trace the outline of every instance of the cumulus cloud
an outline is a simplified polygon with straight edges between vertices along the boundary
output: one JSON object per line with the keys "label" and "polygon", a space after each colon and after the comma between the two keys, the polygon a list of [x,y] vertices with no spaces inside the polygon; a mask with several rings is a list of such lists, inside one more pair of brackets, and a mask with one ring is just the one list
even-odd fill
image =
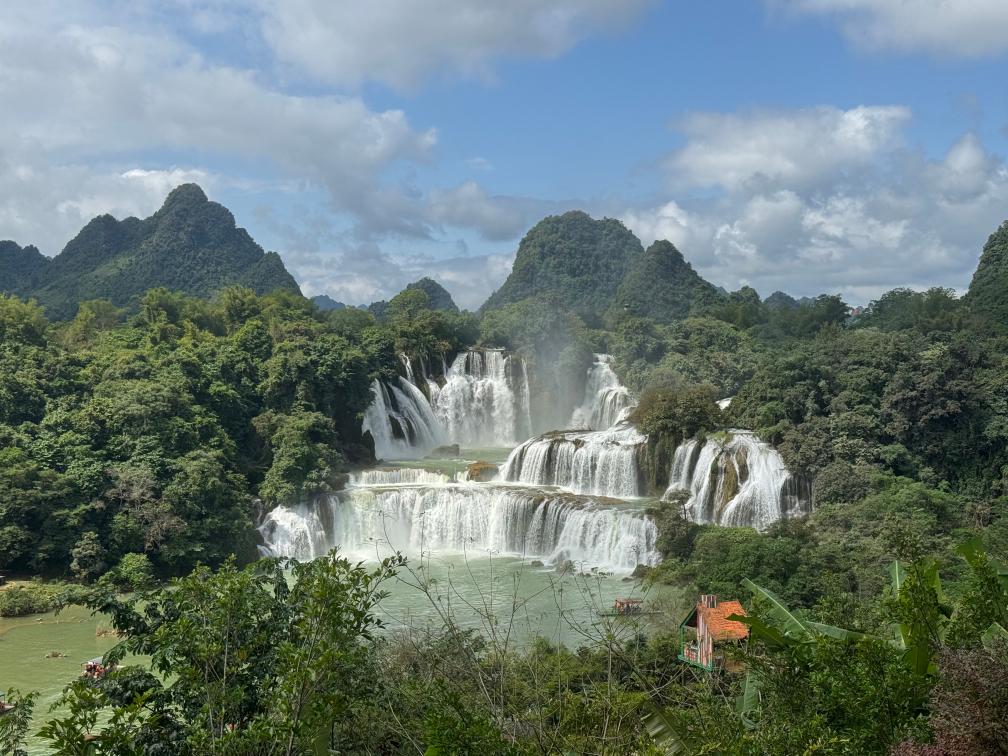
{"label": "cumulus cloud", "polygon": [[[748,116],[706,113],[685,120],[686,144],[667,160],[670,184],[684,196],[675,201],[625,210],[621,219],[646,242],[668,237],[707,278],[732,290],[750,284],[766,295],[779,288],[799,296],[838,291],[854,302],[865,302],[898,285],[922,288],[937,284],[965,289],[985,238],[1008,215],[1008,169],[1003,158],[989,152],[975,134],[965,134],[936,160],[906,146],[901,130],[911,114],[901,107],[861,107],[846,111],[824,108]],[[815,147],[817,133],[824,148]]]}
{"label": "cumulus cloud", "polygon": [[545,215],[577,207],[577,203],[501,195],[490,196],[482,186],[472,180],[452,188],[432,190],[427,197],[429,216],[432,221],[450,226],[474,229],[484,240],[499,241],[514,239]]}
{"label": "cumulus cloud", "polygon": [[[453,236],[451,229],[470,230],[489,242],[514,238],[554,205],[533,199],[495,195],[476,182],[431,189],[422,185],[419,173],[436,159],[437,134],[433,127],[415,128],[401,109],[371,109],[360,95],[326,92],[325,82],[338,87],[367,79],[398,83],[451,68],[466,74],[486,74],[493,60],[506,55],[548,56],[561,53],[589,33],[633,17],[649,0],[563,0],[546,8],[528,1],[495,8],[477,3],[434,6],[400,2],[361,4],[298,2],[249,4],[230,0],[169,0],[167,4],[142,2],[125,9],[103,0],[85,0],[69,5],[50,0],[0,6],[0,100],[9,104],[9,117],[0,120],[0,235],[56,253],[94,214],[149,216],[175,184],[188,181],[232,189],[246,187],[326,198],[327,218],[301,218],[301,230],[284,229],[292,249],[279,248],[286,258],[327,249],[353,250],[352,259],[374,255],[376,267],[387,263],[378,246],[390,237],[430,241]],[[323,81],[323,88],[296,86],[276,69],[277,59]],[[314,224],[340,227],[340,240],[320,245]],[[471,171],[489,171],[489,161],[476,157],[467,163]],[[371,279],[363,277],[354,291],[365,300]],[[232,45],[239,54],[221,53]]]}
{"label": "cumulus cloud", "polygon": [[902,52],[922,51],[948,55],[974,57],[998,55],[1008,51],[1008,38],[1003,31],[1008,27],[1008,4],[1002,0],[771,0],[771,4],[799,13],[823,16],[836,20],[849,40],[857,46],[875,50],[892,50]]}
{"label": "cumulus cloud", "polygon": [[[412,232],[423,223],[422,210],[410,194],[384,177],[392,165],[428,161],[437,137],[432,129],[414,130],[401,110],[371,111],[358,96],[293,95],[263,84],[252,71],[212,64],[178,37],[100,23],[101,8],[93,7],[97,21],[60,14],[43,2],[33,10],[21,4],[0,9],[0,100],[14,106],[0,123],[1,158],[7,169],[0,180],[1,211],[7,235],[26,229],[24,241],[38,240],[37,230],[51,225],[52,208],[63,208],[68,221],[60,230],[66,240],[81,212],[108,211],[147,205],[134,197],[140,184],[148,196],[182,175],[161,169],[153,173],[134,156],[160,150],[182,153],[207,161],[244,160],[265,163],[265,172],[326,188],[337,211],[353,215],[361,229]],[[37,204],[39,197],[52,197],[48,204]]]}
{"label": "cumulus cloud", "polygon": [[280,59],[321,81],[342,86],[355,86],[366,81],[380,81],[398,88],[412,88],[434,73],[447,72],[472,77],[489,78],[494,60],[510,57],[552,58],[566,51],[587,35],[625,26],[651,4],[651,0],[557,0],[546,4],[538,0],[513,0],[497,3],[480,0],[371,0],[365,3],[342,0],[287,0],[281,3],[261,1],[262,34]]}
{"label": "cumulus cloud", "polygon": [[735,191],[744,185],[787,186],[807,186],[835,173],[842,167],[859,166],[876,158],[880,151],[895,144],[911,114],[907,108],[896,106],[861,107],[846,110],[824,107],[794,111],[756,111],[742,114],[696,113],[684,118],[677,128],[687,139],[685,146],[670,157],[667,163],[671,181],[680,185],[721,187]]}

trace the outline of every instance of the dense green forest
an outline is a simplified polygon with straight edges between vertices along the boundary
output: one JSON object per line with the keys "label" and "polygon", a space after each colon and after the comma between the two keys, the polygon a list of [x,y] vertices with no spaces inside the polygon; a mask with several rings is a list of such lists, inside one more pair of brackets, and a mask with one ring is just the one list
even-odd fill
{"label": "dense green forest", "polygon": [[336,487],[349,465],[373,462],[373,451],[361,435],[361,415],[371,400],[370,384],[375,377],[395,375],[399,351],[449,352],[476,339],[478,328],[474,317],[428,309],[424,292],[412,289],[391,301],[387,318],[379,324],[368,312],[353,308],[324,313],[295,293],[279,292],[262,297],[245,288],[232,287],[210,302],[155,288],[143,296],[137,313],[128,315],[104,299],[82,303],[74,320],[53,325],[36,304],[0,295],[0,569],[62,575],[71,567],[73,548],[94,534],[101,565],[113,566],[127,553],[147,553],[160,574],[185,573],[199,562],[217,566],[232,552],[245,562],[256,555],[253,523],[259,506],[270,506]]}
{"label": "dense green forest", "polygon": [[[45,728],[49,739],[70,753],[101,716],[110,717],[93,753],[546,753],[1005,753],[1008,740],[1008,567],[1008,437],[1008,223],[989,238],[967,296],[944,289],[889,291],[855,317],[837,295],[798,301],[778,292],[764,300],[749,287],[727,295],[701,279],[671,244],[660,241],[646,250],[619,222],[570,213],[541,221],[521,243],[512,275],[477,315],[459,312],[429,286],[411,287],[374,312],[353,308],[324,311],[291,290],[263,295],[235,286],[203,299],[153,288],[129,311],[103,300],[83,301],[70,321],[49,320],[39,305],[10,295],[0,301],[0,569],[69,577],[90,588],[67,597],[108,613],[125,640],[117,652],[149,655],[154,671],[126,665],[97,683],[77,681],[66,690],[66,709]],[[699,673],[677,662],[678,636],[604,632],[577,650],[540,642],[519,649],[463,626],[448,612],[439,632],[377,633],[383,582],[416,567],[397,558],[369,570],[334,556],[291,568],[254,558],[256,509],[338,487],[346,470],[374,461],[360,423],[372,380],[398,371],[397,353],[438,356],[480,342],[525,352],[549,397],[577,396],[591,352],[612,352],[622,379],[641,399],[634,419],[666,449],[686,436],[747,427],[777,446],[791,469],[811,484],[814,510],[807,518],[780,522],[765,532],[686,522],[675,499],[655,504],[663,560],[647,580],[747,600],[751,638],[737,653],[749,674]],[[31,700],[0,724],[0,743],[14,742]],[[172,575],[173,585],[122,598],[116,591]],[[723,412],[714,401],[734,397]]]}

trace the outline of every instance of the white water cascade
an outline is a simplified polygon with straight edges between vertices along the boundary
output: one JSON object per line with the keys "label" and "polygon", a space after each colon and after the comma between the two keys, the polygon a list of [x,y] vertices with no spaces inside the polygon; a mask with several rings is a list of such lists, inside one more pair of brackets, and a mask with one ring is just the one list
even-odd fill
{"label": "white water cascade", "polygon": [[511,446],[531,434],[530,397],[528,376],[524,361],[519,357],[496,350],[468,350],[458,355],[447,372],[445,382],[432,397],[434,411],[449,441],[468,447],[488,447]]}
{"label": "white water cascade", "polygon": [[366,559],[394,549],[411,555],[431,551],[467,553],[477,556],[503,554],[539,560],[552,566],[572,561],[581,569],[595,568],[626,573],[639,564],[656,564],[660,558],[655,545],[658,531],[651,519],[635,508],[554,491],[540,491],[511,486],[467,483],[433,485],[361,486],[293,508],[280,507],[269,513],[260,527],[266,550],[273,555],[312,560],[338,545],[343,553]]}
{"label": "white water cascade", "polygon": [[356,487],[369,486],[382,486],[407,484],[422,485],[436,485],[448,483],[455,480],[457,476],[450,476],[441,472],[431,471],[420,468],[395,467],[379,468],[360,471],[353,473],[349,476],[349,484]]}
{"label": "white water cascade", "polygon": [[388,383],[376,380],[372,385],[374,400],[365,413],[362,430],[370,432],[374,440],[376,457],[383,459],[404,459],[424,455],[432,449],[444,443],[444,432],[426,397],[416,385],[399,376],[395,381]]}
{"label": "white water cascade", "polygon": [[530,485],[558,486],[574,493],[621,497],[637,497],[642,493],[637,461],[638,450],[648,439],[629,424],[623,424],[604,431],[570,431],[549,433],[529,440],[512,451],[500,473],[500,479]]}
{"label": "white water cascade", "polygon": [[588,372],[584,398],[581,405],[574,410],[570,427],[578,429],[604,430],[611,427],[624,418],[626,411],[634,404],[627,388],[621,384],[612,367],[612,358],[609,354],[597,354]]}
{"label": "white water cascade", "polygon": [[465,351],[457,356],[449,367],[442,363],[444,385],[430,375],[425,361],[417,360],[417,366],[405,355],[400,356],[405,374],[390,382],[375,381],[372,386],[374,400],[365,413],[361,431],[370,431],[375,442],[376,458],[390,460],[420,458],[438,446],[454,442],[466,447],[494,447],[511,446],[531,434],[531,399],[527,368],[522,358],[495,349]]}
{"label": "white water cascade", "polygon": [[683,442],[675,451],[666,498],[673,491],[688,491],[687,515],[696,522],[764,529],[772,523],[787,517],[800,516],[809,510],[811,498],[807,482],[792,475],[778,452],[748,431],[732,430],[723,438],[712,436],[702,443],[694,439]]}

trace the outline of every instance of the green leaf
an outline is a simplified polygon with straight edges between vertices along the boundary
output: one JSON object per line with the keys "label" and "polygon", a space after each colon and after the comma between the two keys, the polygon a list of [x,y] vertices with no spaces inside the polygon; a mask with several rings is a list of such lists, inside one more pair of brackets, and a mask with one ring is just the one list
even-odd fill
{"label": "green leaf", "polygon": [[752,721],[750,714],[760,705],[760,689],[758,679],[751,671],[746,674],[742,694],[736,698],[736,710],[739,716],[746,728],[751,729],[756,728],[756,723]]}
{"label": "green leaf", "polygon": [[905,571],[900,564],[898,560],[893,562],[890,568],[890,573],[894,595],[898,597],[902,590],[906,577]]}
{"label": "green leaf", "polygon": [[995,621],[981,636],[981,641],[984,647],[991,650],[998,642],[1008,642],[1008,630]]}
{"label": "green leaf", "polygon": [[987,556],[983,544],[982,537],[978,535],[957,546],[954,550],[966,560],[971,567],[977,569],[987,563]]}
{"label": "green leaf", "polygon": [[685,745],[681,736],[662,708],[652,703],[647,703],[648,712],[641,718],[645,728],[658,747],[668,754],[677,754],[685,752]]}
{"label": "green leaf", "polygon": [[866,634],[837,627],[809,621],[805,621],[804,624],[808,629],[819,635],[823,635],[829,637],[839,640],[860,640],[866,638]]}
{"label": "green leaf", "polygon": [[746,577],[742,583],[753,593],[755,601],[767,609],[767,614],[771,621],[787,638],[800,642],[810,642],[814,639],[803,622],[793,615],[781,599],[770,591],[755,584]]}

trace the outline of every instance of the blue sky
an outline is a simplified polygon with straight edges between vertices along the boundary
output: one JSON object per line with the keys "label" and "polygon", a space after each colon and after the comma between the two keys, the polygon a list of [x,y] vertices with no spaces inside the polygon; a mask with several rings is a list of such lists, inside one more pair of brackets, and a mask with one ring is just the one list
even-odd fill
{"label": "blue sky", "polygon": [[356,305],[389,296],[425,273],[442,281],[463,306],[476,307],[504,279],[521,236],[542,216],[574,208],[622,220],[645,241],[669,237],[705,277],[729,289],[751,284],[765,296],[778,288],[799,296],[835,291],[860,304],[895,286],[967,286],[985,237],[1008,215],[1008,4],[1002,0],[797,0],[701,3],[611,0],[487,3],[483,0],[373,0],[367,4],[321,0],[166,0],[133,3],[128,12],[109,0],[13,0],[0,7],[0,94],[9,114],[0,125],[0,236],[55,254],[93,214],[149,216],[176,183],[195,179],[268,249],[278,250],[307,295],[323,293]]}

